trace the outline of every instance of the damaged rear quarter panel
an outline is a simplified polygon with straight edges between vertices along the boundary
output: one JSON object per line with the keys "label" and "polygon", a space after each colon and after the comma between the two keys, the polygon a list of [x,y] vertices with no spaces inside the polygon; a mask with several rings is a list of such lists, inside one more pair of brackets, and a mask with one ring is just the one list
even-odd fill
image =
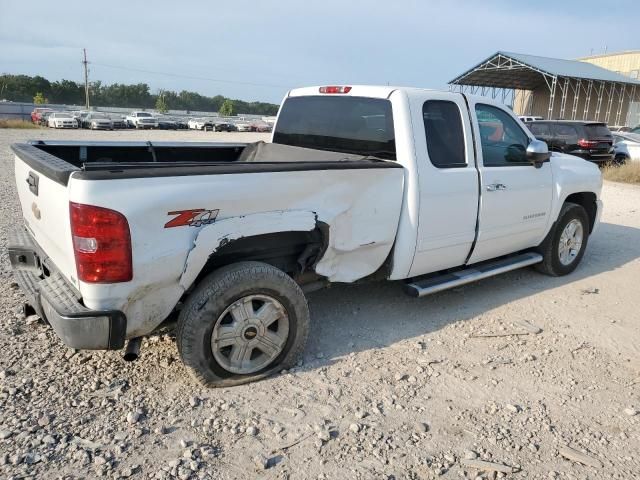
{"label": "damaged rear quarter panel", "polygon": [[[324,255],[316,265],[316,272],[335,282],[351,282],[375,272],[386,259],[394,242],[401,207],[404,170],[399,168],[298,171],[107,180],[71,180],[70,200],[117,210],[127,217],[131,231],[134,276],[131,282],[106,285],[80,284],[80,290],[88,309],[121,309],[128,319],[127,336],[140,335],[150,332],[169,315],[186,289],[197,276],[207,259],[222,242],[245,236],[280,231],[314,229],[317,221],[329,225],[328,245]],[[167,213],[199,208],[219,211],[215,222],[208,225],[163,228],[173,217]]]}

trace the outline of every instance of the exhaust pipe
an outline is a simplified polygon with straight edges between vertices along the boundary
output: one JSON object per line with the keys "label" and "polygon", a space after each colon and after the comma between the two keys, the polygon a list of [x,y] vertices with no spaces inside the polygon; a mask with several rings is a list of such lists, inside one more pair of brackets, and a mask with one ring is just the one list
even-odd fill
{"label": "exhaust pipe", "polygon": [[130,362],[135,361],[139,356],[140,349],[141,345],[142,337],[135,337],[128,341],[125,350],[123,357],[124,361]]}

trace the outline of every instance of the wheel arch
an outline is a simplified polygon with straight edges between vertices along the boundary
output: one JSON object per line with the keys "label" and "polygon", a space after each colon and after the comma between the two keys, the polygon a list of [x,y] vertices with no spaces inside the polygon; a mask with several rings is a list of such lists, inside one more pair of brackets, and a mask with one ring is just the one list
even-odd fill
{"label": "wheel arch", "polygon": [[277,211],[230,218],[219,221],[202,229],[194,241],[194,246],[189,253],[179,282],[186,291],[207,274],[221,267],[241,261],[260,261],[274,266],[288,273],[292,276],[302,274],[322,257],[328,245],[329,228],[325,223],[318,221],[315,213],[307,211]]}
{"label": "wheel arch", "polygon": [[597,216],[597,197],[595,193],[591,192],[579,192],[577,193],[572,193],[566,197],[563,203],[574,203],[583,207],[587,213],[589,220],[589,232],[591,233],[594,228]]}

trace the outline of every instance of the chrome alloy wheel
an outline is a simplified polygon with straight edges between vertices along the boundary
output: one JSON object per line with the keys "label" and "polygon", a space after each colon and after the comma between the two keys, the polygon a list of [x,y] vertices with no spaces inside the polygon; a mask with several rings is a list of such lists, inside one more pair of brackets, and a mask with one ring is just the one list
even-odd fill
{"label": "chrome alloy wheel", "polygon": [[289,330],[289,317],[283,305],[277,299],[264,295],[248,295],[237,300],[225,309],[215,323],[211,337],[211,344],[212,354],[221,367],[230,372],[238,374],[249,374],[257,372],[266,367],[282,353],[288,338]]}
{"label": "chrome alloy wheel", "polygon": [[560,237],[558,248],[559,259],[562,265],[567,266],[574,262],[581,249],[584,236],[584,232],[582,224],[578,219],[572,219],[565,227]]}

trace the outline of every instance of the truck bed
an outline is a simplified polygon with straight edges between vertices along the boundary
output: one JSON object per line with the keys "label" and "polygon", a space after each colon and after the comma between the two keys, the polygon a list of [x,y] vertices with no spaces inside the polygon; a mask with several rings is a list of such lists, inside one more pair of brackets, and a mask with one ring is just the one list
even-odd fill
{"label": "truck bed", "polygon": [[401,167],[397,163],[360,155],[325,151],[260,142],[253,143],[191,142],[85,142],[63,141],[33,141],[10,146],[15,154],[36,171],[61,184],[67,185],[71,174],[75,174],[75,178],[89,180],[195,175],[312,170]]}

